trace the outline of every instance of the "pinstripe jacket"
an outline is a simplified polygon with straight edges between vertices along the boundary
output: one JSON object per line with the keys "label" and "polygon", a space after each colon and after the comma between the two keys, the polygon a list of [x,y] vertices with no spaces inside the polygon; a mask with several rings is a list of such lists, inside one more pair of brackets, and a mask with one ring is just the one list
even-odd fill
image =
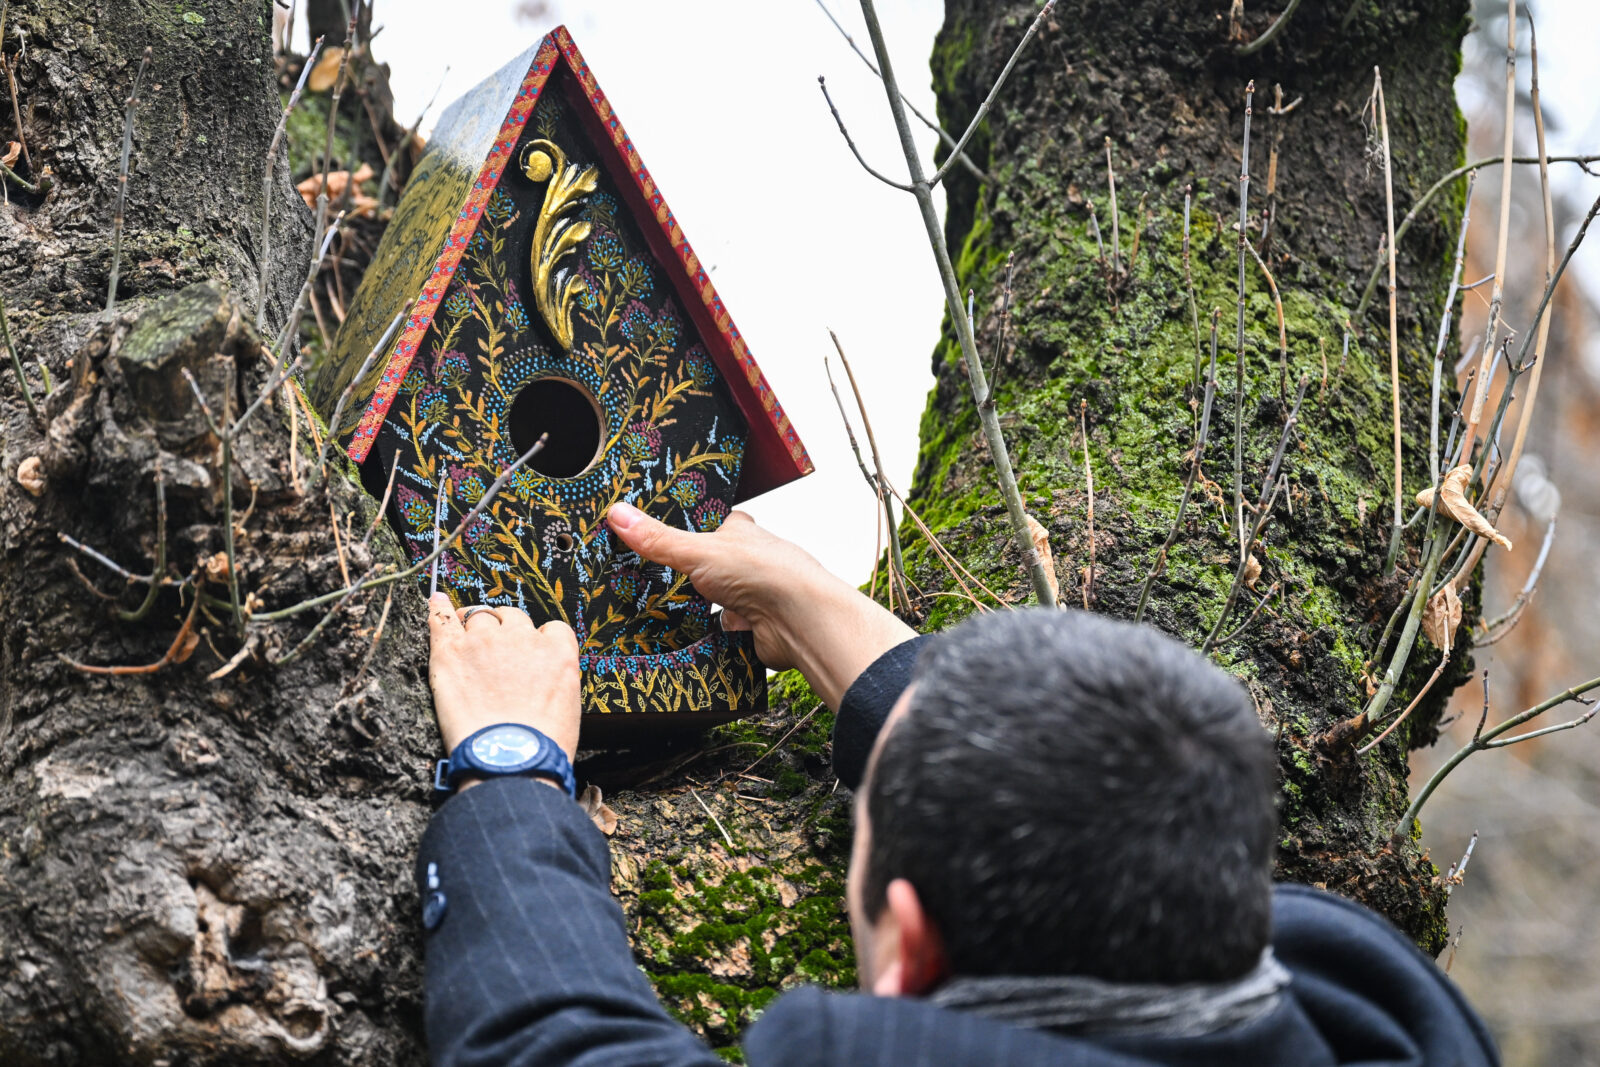
{"label": "pinstripe jacket", "polygon": [[[622,912],[610,894],[607,842],[580,808],[560,791],[524,778],[488,781],[451,799],[436,813],[423,839],[416,871],[427,930],[424,1019],[433,1063],[442,1067],[715,1067],[725,1063],[664,1011],[633,959]],[[1199,1038],[1072,1036],[1015,1027],[919,1001],[798,989],[779,998],[749,1030],[745,1058],[754,1067],[849,1067],[879,1065],[1118,1067],[1285,1064],[1306,1067],[1341,1064],[1482,1067],[1500,1062],[1482,1024],[1449,980],[1388,922],[1351,903],[1304,887],[1280,885],[1274,895],[1274,952],[1294,978],[1276,1008],[1249,1024]],[[845,698],[835,737],[836,764],[847,784],[855,784],[876,730],[909,678],[918,642],[908,642],[870,667]]]}

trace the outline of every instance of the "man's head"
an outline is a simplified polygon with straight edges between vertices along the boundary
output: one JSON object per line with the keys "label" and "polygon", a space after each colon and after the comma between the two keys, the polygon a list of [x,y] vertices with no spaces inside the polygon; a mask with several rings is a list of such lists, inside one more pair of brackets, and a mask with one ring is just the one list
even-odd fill
{"label": "man's head", "polygon": [[1085,975],[1114,981],[1167,982],[1227,980],[1253,968],[1270,935],[1270,868],[1274,828],[1272,751],[1241,685],[1184,646],[1152,629],[1075,611],[1028,610],[976,617],[927,644],[912,683],[879,738],[857,801],[857,836],[848,893],[864,987],[880,992],[921,993],[946,975]]}

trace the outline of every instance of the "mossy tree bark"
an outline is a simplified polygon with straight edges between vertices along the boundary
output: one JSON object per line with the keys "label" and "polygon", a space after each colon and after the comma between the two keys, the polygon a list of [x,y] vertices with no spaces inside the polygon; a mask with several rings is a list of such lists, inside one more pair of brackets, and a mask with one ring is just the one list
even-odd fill
{"label": "mossy tree bark", "polygon": [[[1433,740],[1439,707],[1468,667],[1464,648],[1409,723],[1366,758],[1325,742],[1331,727],[1359,712],[1368,695],[1365,676],[1386,661],[1373,647],[1417,561],[1414,530],[1393,577],[1383,570],[1394,506],[1386,302],[1382,293],[1345,354],[1341,342],[1384,230],[1383,171],[1360,115],[1379,65],[1385,80],[1398,212],[1460,159],[1465,143],[1452,89],[1468,6],[1459,0],[1303,5],[1276,39],[1248,58],[1237,55],[1224,4],[1062,0],[1014,72],[974,151],[997,184],[984,188],[958,167],[948,179],[947,238],[962,281],[977,292],[979,347],[987,361],[999,335],[1004,262],[1014,251],[1017,271],[997,402],[1028,505],[1048,528],[1066,604],[1083,606],[1086,569],[1093,560],[1092,610],[1128,617],[1175,517],[1192,454],[1201,391],[1194,371],[1214,309],[1221,311],[1217,399],[1195,495],[1147,611],[1147,620],[1198,645],[1218,619],[1239,559],[1232,490],[1235,419],[1243,419],[1245,502],[1255,501],[1302,375],[1310,377],[1304,407],[1282,468],[1288,484],[1257,551],[1262,574],[1222,630],[1230,632],[1273,585],[1281,590],[1266,610],[1214,656],[1250,687],[1265,727],[1277,736],[1283,777],[1279,876],[1325,886],[1378,908],[1431,950],[1444,944],[1443,899],[1432,864],[1413,847],[1387,844],[1406,803],[1406,750]],[[1026,596],[954,340],[935,352],[936,383],[923,420],[913,502],[956,554],[1021,600]],[[1414,225],[1400,251],[1399,335],[1406,499],[1428,484],[1428,397],[1433,347],[1461,205],[1444,201]],[[1038,7],[1034,3],[949,0],[932,62],[944,126],[963,129]],[[1288,369],[1280,369],[1278,313],[1260,267],[1247,261],[1243,398],[1235,400],[1239,200],[1245,84],[1256,82],[1250,156],[1251,238],[1259,249],[1273,143],[1278,143],[1268,263],[1282,294]],[[1107,137],[1115,166],[1122,274],[1101,260],[1090,212],[1112,259]],[[1185,187],[1194,187],[1190,255],[1202,342],[1197,347],[1182,251]],[[1425,643],[1412,656],[1394,706],[1403,708],[1440,656]],[[1252,4],[1241,29],[1246,42],[1263,32],[1277,13]],[[1092,548],[1079,412],[1085,416],[1094,490]],[[919,545],[919,580],[949,584]],[[935,611],[935,626],[962,609],[948,598]],[[1276,84],[1295,109],[1272,116]]]}

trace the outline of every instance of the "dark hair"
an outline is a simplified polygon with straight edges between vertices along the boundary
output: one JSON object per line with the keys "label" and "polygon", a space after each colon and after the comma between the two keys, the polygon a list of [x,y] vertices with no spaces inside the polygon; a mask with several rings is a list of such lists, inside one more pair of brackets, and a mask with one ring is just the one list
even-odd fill
{"label": "dark hair", "polygon": [[1270,872],[1274,834],[1273,757],[1269,740],[1240,684],[1191,650],[1153,629],[1080,612],[1034,609],[978,616],[928,643],[919,660],[908,714],[890,729],[865,788],[872,835],[863,884],[865,905],[876,919],[892,879],[908,878],[942,937],[955,975],[1085,975],[1114,981],[1173,982],[1224,980],[1254,968],[1270,937]]}

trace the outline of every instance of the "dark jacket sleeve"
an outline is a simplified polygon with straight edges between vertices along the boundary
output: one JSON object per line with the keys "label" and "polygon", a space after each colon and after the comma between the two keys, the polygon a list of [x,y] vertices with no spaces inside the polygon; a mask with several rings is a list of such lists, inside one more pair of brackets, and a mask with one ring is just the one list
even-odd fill
{"label": "dark jacket sleeve", "polygon": [[538,781],[512,778],[487,781],[452,798],[435,814],[422,840],[416,872],[426,933],[425,1022],[432,1063],[441,1067],[568,1067],[721,1067],[722,1061],[665,1012],[632,956],[623,914],[609,892],[610,855],[604,838],[569,796]]}
{"label": "dark jacket sleeve", "polygon": [[833,756],[835,772],[845,786],[853,790],[858,787],[874,742],[885,720],[901,694],[910,684],[917,658],[923,645],[933,635],[920,635],[886,651],[853,682],[842,698],[834,729]]}

